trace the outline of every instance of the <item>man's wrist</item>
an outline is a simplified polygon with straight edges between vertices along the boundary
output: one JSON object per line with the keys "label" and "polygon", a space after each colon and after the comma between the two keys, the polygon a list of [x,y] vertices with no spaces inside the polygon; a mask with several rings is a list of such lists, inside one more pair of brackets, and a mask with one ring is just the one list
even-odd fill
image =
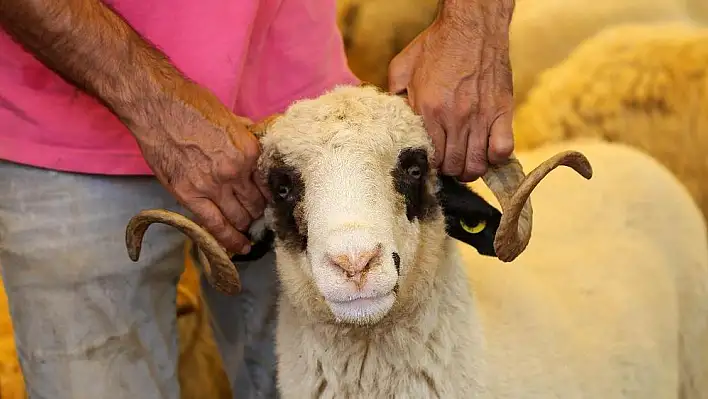
{"label": "man's wrist", "polygon": [[[447,24],[461,28],[469,28],[474,29],[483,25],[488,29],[501,30],[505,33],[508,33],[508,29],[515,5],[515,0],[440,0],[438,6],[438,14],[437,18],[440,23]],[[488,21],[499,21],[500,23],[491,23]]]}

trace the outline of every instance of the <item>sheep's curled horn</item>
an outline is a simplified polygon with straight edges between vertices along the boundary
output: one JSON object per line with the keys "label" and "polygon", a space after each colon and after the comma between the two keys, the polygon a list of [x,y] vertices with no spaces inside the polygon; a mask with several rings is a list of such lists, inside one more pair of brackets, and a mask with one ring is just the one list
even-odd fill
{"label": "sheep's curled horn", "polygon": [[[538,166],[525,177],[520,161],[513,155],[505,163],[491,166],[482,178],[500,203],[502,210],[502,216],[495,236],[494,245],[497,257],[504,262],[511,262],[524,251],[530,240],[532,225],[532,207],[529,197],[532,191],[541,180],[556,167],[563,165],[571,168],[588,180],[592,177],[592,167],[588,160],[582,153],[575,151],[563,151],[550,158]],[[207,280],[218,290],[228,295],[240,293],[241,285],[238,273],[231,259],[233,255],[224,250],[213,236],[191,220],[179,214],[162,209],[143,210],[130,220],[126,228],[126,245],[131,260],[138,261],[143,237],[148,227],[153,223],[163,223],[177,228],[190,238],[199,250],[197,252]],[[250,126],[249,130],[260,139],[265,133],[268,127],[279,115],[274,115],[259,123]]]}

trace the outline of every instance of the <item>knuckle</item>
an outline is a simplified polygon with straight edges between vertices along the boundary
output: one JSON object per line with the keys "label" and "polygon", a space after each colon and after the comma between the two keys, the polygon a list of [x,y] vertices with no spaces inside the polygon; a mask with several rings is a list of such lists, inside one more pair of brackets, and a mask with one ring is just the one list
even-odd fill
{"label": "knuckle", "polygon": [[260,196],[259,198],[251,203],[251,208],[249,209],[250,213],[253,217],[255,219],[261,216],[263,213],[265,207],[265,203],[263,199]]}
{"label": "knuckle", "polygon": [[178,180],[173,180],[169,182],[175,195],[180,199],[185,199],[189,197],[192,193],[196,187],[183,179],[176,179]]}
{"label": "knuckle", "polygon": [[446,174],[456,176],[462,173],[464,166],[464,157],[460,152],[456,151],[447,153],[443,161],[443,172]]}
{"label": "knuckle", "polygon": [[244,162],[254,165],[260,155],[260,145],[256,138],[250,138],[246,140],[242,148],[243,158],[244,156]]}
{"label": "knuckle", "polygon": [[231,217],[231,221],[233,225],[237,230],[242,231],[246,230],[249,226],[251,221],[247,213],[241,209],[237,209],[233,211]]}
{"label": "knuckle", "polygon": [[468,163],[465,168],[465,170],[466,174],[471,176],[472,177],[476,177],[484,175],[487,171],[488,167],[487,167],[486,163],[475,162],[473,163]]}
{"label": "knuckle", "polygon": [[494,150],[495,153],[497,157],[508,157],[513,153],[514,149],[514,145],[513,141],[509,140],[498,144],[497,145]]}
{"label": "knuckle", "polygon": [[243,201],[243,205],[250,209],[255,209],[263,205],[263,200],[261,195],[257,188],[254,184],[251,184],[247,191],[245,193],[245,201]]}
{"label": "knuckle", "polygon": [[422,98],[426,98],[426,100],[422,101],[420,106],[424,114],[428,114],[438,116],[446,112],[449,108],[447,104],[443,99],[438,96],[425,96]]}
{"label": "knuckle", "polygon": [[227,161],[218,162],[214,170],[215,173],[218,180],[222,182],[227,181],[233,180],[237,175],[238,169],[232,163]]}
{"label": "knuckle", "polygon": [[458,168],[464,165],[464,161],[465,161],[463,154],[459,151],[450,151],[446,156],[445,160],[446,164],[452,167]]}
{"label": "knuckle", "polygon": [[228,230],[226,222],[221,216],[213,215],[202,215],[204,225],[209,231],[218,236],[223,236]]}
{"label": "knuckle", "polygon": [[235,226],[238,231],[246,231],[250,225],[251,219],[250,221],[250,217],[246,216],[239,216],[235,221]]}
{"label": "knuckle", "polygon": [[468,153],[467,159],[465,161],[465,173],[476,176],[480,176],[486,173],[488,167],[487,164],[487,159],[486,155],[484,151],[473,151]]}
{"label": "knuckle", "polygon": [[476,165],[482,165],[482,166],[486,165],[487,159],[486,152],[486,148],[480,149],[473,148],[469,148],[467,154],[466,158],[464,161],[467,167],[479,167]]}
{"label": "knuckle", "polygon": [[388,68],[389,75],[389,79],[393,79],[400,78],[403,73],[407,63],[407,56],[408,52],[406,48],[393,57],[389,63]]}
{"label": "knuckle", "polygon": [[400,54],[396,56],[389,62],[388,69],[387,68],[388,74],[388,79],[390,83],[397,81],[398,70],[400,69]]}
{"label": "knuckle", "polygon": [[207,193],[211,193],[213,190],[213,186],[207,179],[203,178],[195,178],[191,183],[191,185],[195,191],[201,194]]}

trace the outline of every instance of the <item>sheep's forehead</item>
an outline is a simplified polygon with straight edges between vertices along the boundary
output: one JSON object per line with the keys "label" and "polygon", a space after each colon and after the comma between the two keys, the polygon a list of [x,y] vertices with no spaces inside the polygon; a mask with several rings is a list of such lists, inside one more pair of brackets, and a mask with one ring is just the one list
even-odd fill
{"label": "sheep's forehead", "polygon": [[365,162],[387,163],[394,164],[400,151],[406,148],[426,148],[432,157],[432,145],[423,125],[421,118],[415,114],[402,98],[380,92],[374,88],[352,87],[346,86],[337,88],[315,99],[303,100],[295,103],[271,125],[262,141],[264,152],[264,167],[268,168],[269,158],[275,157],[297,168],[306,168],[315,160],[320,160],[336,153],[340,156],[352,155]]}

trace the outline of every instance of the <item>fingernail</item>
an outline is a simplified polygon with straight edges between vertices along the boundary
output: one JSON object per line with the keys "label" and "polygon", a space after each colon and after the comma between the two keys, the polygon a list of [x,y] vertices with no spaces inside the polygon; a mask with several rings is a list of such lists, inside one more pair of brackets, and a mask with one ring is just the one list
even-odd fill
{"label": "fingernail", "polygon": [[247,244],[242,247],[241,252],[242,255],[245,255],[249,253],[251,249],[251,245]]}

